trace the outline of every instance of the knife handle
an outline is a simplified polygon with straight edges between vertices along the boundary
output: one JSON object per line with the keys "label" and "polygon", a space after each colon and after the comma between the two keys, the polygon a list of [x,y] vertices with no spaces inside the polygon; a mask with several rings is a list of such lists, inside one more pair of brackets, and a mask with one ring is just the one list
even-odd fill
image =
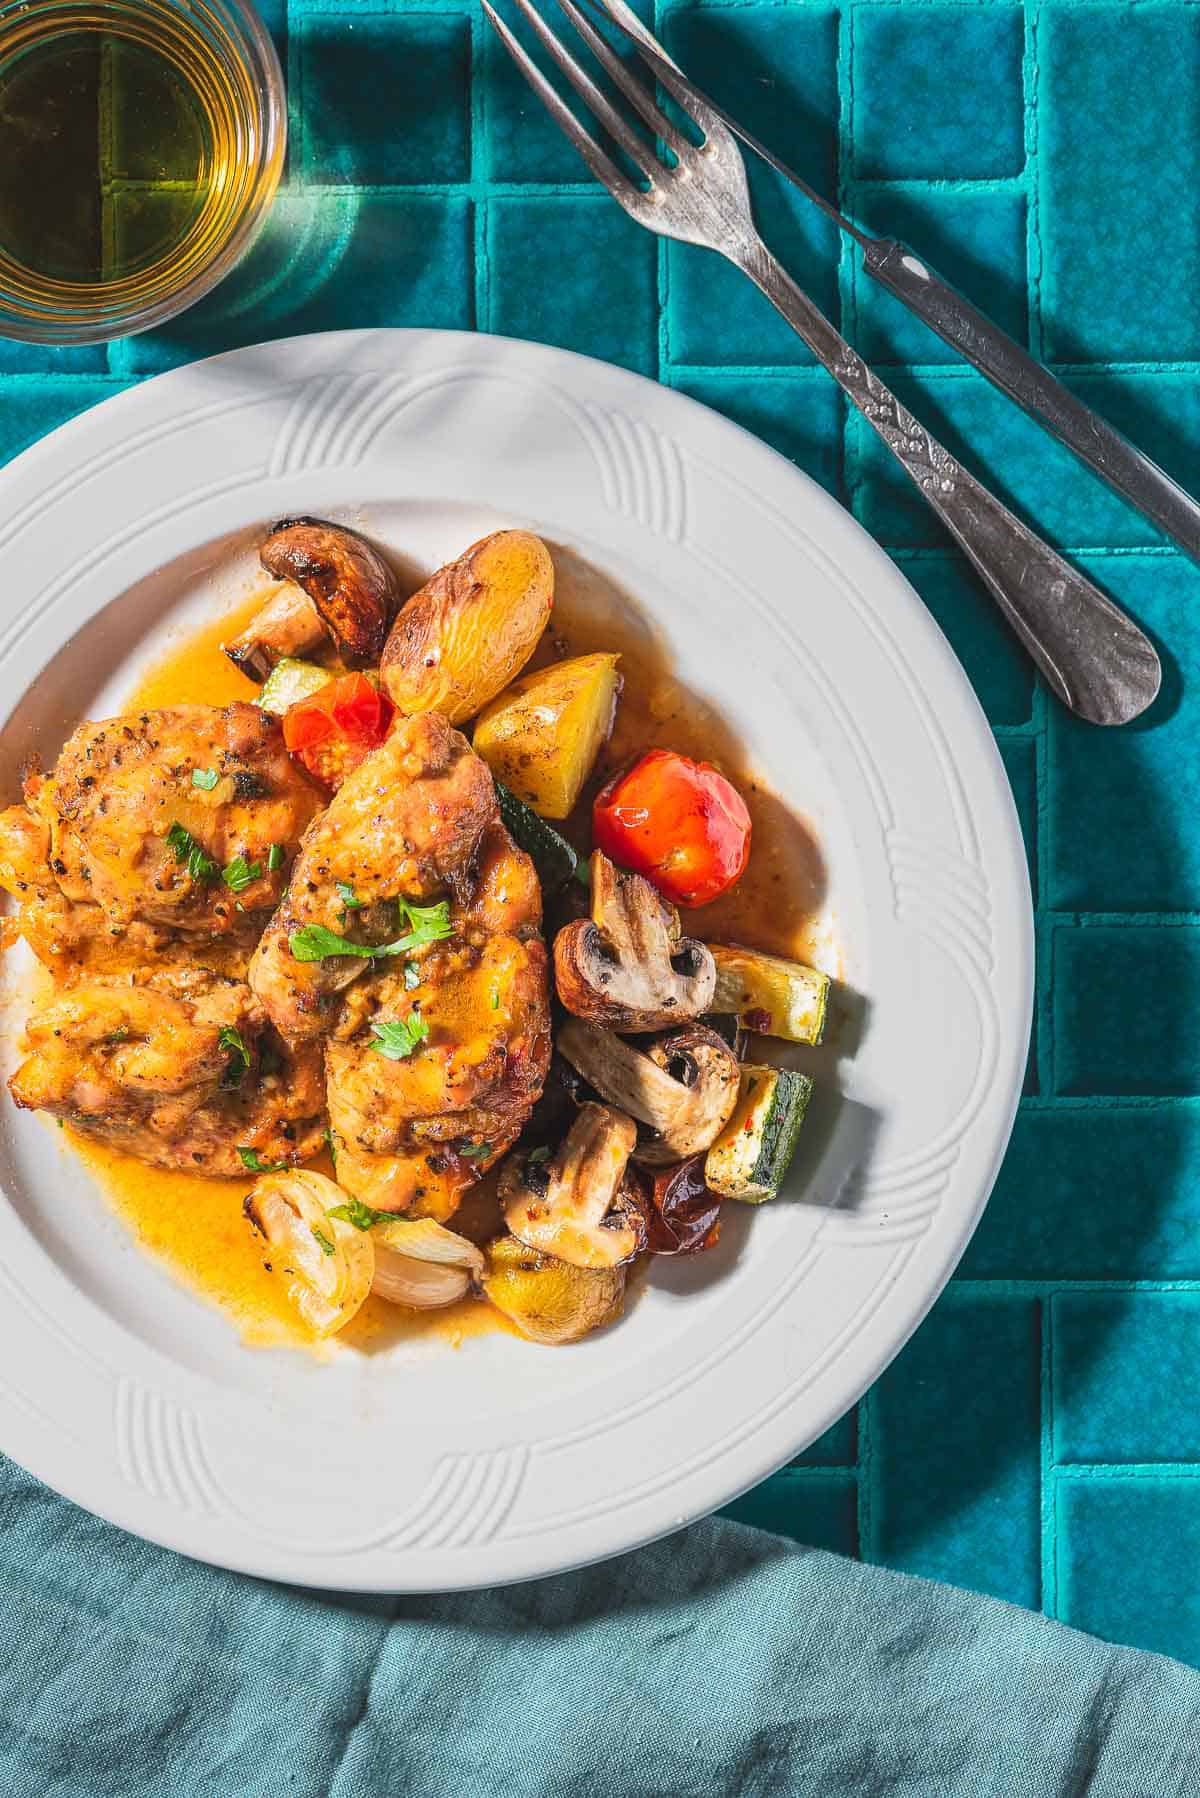
{"label": "knife handle", "polygon": [[865,270],[993,383],[1195,559],[1200,562],[1200,505],[1161,468],[1077,397],[996,325],[896,239],[871,239],[864,248]]}

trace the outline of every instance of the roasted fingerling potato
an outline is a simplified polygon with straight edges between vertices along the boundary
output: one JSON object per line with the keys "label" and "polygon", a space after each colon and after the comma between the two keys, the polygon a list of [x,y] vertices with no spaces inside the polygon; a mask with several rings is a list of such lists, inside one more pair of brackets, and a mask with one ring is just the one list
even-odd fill
{"label": "roasted fingerling potato", "polygon": [[569,815],[612,727],[621,681],[616,654],[596,653],[564,661],[522,676],[490,703],[476,722],[473,746],[499,780],[541,817],[560,821]]}
{"label": "roasted fingerling potato", "polygon": [[554,595],[554,568],[547,547],[529,531],[499,531],[477,542],[458,559],[439,570],[399,611],[387,640],[381,662],[381,678],[390,698],[402,714],[439,711],[453,725],[471,718],[511,682],[529,660],[549,619]]}

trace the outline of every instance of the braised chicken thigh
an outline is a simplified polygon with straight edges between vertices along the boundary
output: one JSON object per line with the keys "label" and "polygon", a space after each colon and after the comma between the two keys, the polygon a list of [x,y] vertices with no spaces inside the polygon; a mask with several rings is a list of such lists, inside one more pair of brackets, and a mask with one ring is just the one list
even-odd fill
{"label": "braised chicken thigh", "polygon": [[324,1096],[320,1052],[308,1046],[293,1054],[283,1051],[246,984],[199,968],[181,968],[143,975],[102,977],[67,988],[34,1014],[26,1027],[27,1056],[9,1083],[18,1106],[48,1111],[83,1132],[159,1166],[237,1175],[247,1164],[239,1149],[263,1162],[310,1157],[322,1144]]}

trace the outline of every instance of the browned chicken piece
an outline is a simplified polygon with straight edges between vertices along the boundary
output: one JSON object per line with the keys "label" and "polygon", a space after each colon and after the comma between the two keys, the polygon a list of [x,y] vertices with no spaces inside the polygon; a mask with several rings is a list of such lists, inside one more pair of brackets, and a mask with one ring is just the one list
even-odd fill
{"label": "browned chicken piece", "polygon": [[238,1175],[246,1169],[238,1147],[254,1152],[263,1163],[304,1160],[320,1150],[324,1136],[324,1097],[320,1050],[306,1046],[293,1056],[282,1049],[247,984],[198,968],[89,980],[70,988],[33,1014],[26,1029],[27,1057],[8,1083],[20,1107],[50,1111],[82,1132],[155,1165],[216,1175]]}
{"label": "browned chicken piece", "polygon": [[328,1098],[339,1182],[368,1205],[444,1219],[453,1213],[465,1189],[506,1152],[524,1125],[545,1081],[551,1048],[546,950],[540,938],[541,893],[531,862],[497,821],[486,834],[469,890],[449,900],[453,936],[425,949],[406,967],[388,962],[350,991],[326,1051]]}
{"label": "browned chicken piece", "polygon": [[[24,804],[0,815],[0,881],[27,908],[18,925],[42,960],[68,959],[88,937],[134,938],[124,946],[150,948],[175,939],[201,941],[257,929],[255,918],[278,903],[293,847],[324,801],[286,754],[279,722],[254,706],[238,703],[222,709],[197,705],[136,713],[81,726],[67,742],[50,774],[27,777]],[[140,946],[136,926],[149,927]]]}
{"label": "browned chicken piece", "polygon": [[270,921],[250,965],[249,980],[276,1026],[290,1040],[317,1039],[332,1027],[337,995],[367,968],[367,958],[335,954],[324,959],[300,960],[292,953],[291,938],[306,927],[319,926],[359,946],[392,942],[406,932],[394,902],[401,898],[423,904],[467,887],[481,837],[499,815],[492,776],[461,735],[435,713],[400,720],[385,742],[349,775],[329,805],[306,831],[282,905]]}

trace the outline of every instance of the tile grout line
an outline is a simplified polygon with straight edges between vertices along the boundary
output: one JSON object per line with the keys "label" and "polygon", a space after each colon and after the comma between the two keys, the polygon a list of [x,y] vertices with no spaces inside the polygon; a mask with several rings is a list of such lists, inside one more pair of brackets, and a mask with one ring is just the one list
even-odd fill
{"label": "tile grout line", "polygon": [[1039,1340],[1040,1424],[1039,1435],[1040,1465],[1039,1469],[1040,1567],[1041,1590],[1039,1608],[1051,1618],[1058,1615],[1058,1589],[1055,1469],[1053,1451],[1053,1296],[1048,1294],[1038,1301]]}

